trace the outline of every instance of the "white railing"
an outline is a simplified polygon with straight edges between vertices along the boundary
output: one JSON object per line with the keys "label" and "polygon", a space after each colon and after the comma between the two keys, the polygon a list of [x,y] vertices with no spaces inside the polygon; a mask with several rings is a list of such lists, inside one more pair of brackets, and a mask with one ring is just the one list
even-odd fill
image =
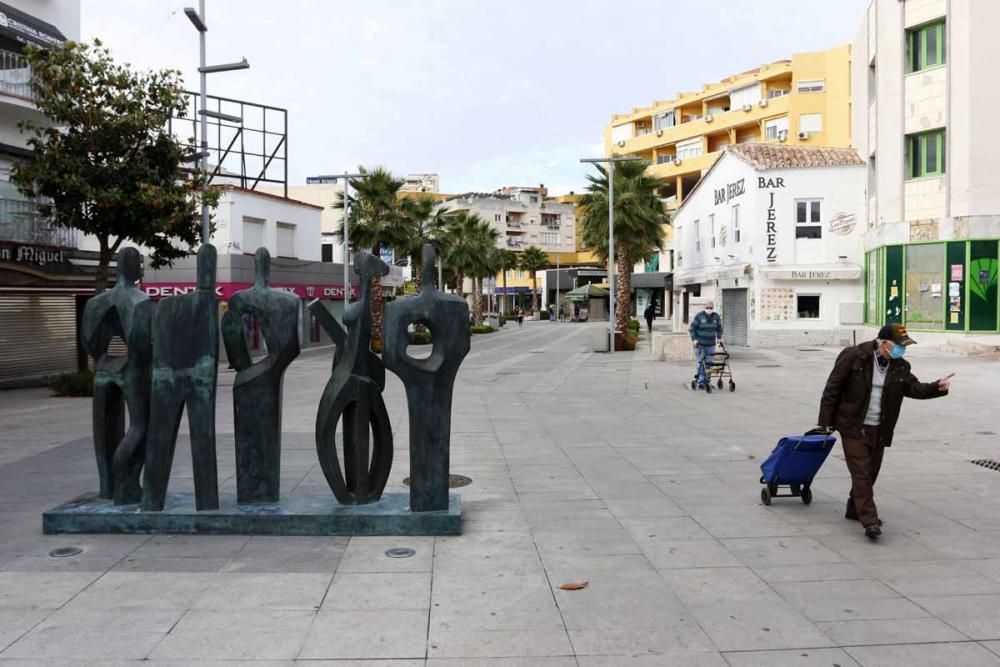
{"label": "white railing", "polygon": [[51,224],[39,215],[36,207],[33,201],[0,198],[0,241],[70,248],[78,248],[81,237],[79,230]]}
{"label": "white railing", "polygon": [[11,95],[27,99],[33,99],[34,95],[31,85],[33,74],[32,70],[24,56],[10,51],[0,50],[0,93]]}

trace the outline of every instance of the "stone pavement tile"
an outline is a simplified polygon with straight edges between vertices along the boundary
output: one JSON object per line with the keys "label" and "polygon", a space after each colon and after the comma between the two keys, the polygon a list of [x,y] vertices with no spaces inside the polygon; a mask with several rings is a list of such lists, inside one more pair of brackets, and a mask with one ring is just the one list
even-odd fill
{"label": "stone pavement tile", "polygon": [[963,595],[924,597],[916,597],[913,601],[935,616],[972,638],[978,640],[1000,640],[1000,595]]}
{"label": "stone pavement tile", "polygon": [[[347,546],[336,572],[430,572],[432,568],[434,545],[433,538],[412,537],[387,538],[383,537],[353,537]],[[408,558],[391,558],[385,555],[385,551],[396,547],[407,547],[415,549],[416,554]]]}
{"label": "stone pavement tile", "polygon": [[314,572],[333,573],[337,568],[351,538],[339,537],[258,536],[254,536],[241,550],[230,559],[224,570],[235,572]]}
{"label": "stone pavement tile", "polygon": [[[425,663],[430,667],[576,667],[578,663],[575,658],[566,656],[562,657],[540,657],[536,656],[528,658],[481,658],[477,659],[459,658],[450,658],[430,659]],[[367,662],[363,667],[368,667]]]}
{"label": "stone pavement tile", "polygon": [[661,575],[678,598],[686,607],[712,606],[730,602],[751,602],[756,601],[765,604],[772,602],[780,602],[780,597],[747,567],[731,567],[729,568],[704,568],[660,570]]}
{"label": "stone pavement tile", "polygon": [[81,572],[102,573],[114,567],[120,562],[122,558],[111,556],[89,556],[82,554],[77,556],[62,558],[55,558],[47,556],[19,556],[5,562],[0,567],[0,572]]}
{"label": "stone pavement tile", "polygon": [[0,654],[0,664],[6,664],[6,658],[36,659],[47,666],[60,659],[67,659],[89,661],[94,660],[145,659],[164,637],[163,632],[144,632],[124,631],[111,627],[93,627],[55,624],[37,628],[22,637]]}
{"label": "stone pavement tile", "polygon": [[711,539],[712,537],[700,524],[690,517],[683,516],[679,517],[652,517],[623,519],[622,524],[629,535],[638,545],[643,546],[661,541]]}
{"label": "stone pavement tile", "polygon": [[641,545],[642,551],[656,569],[692,568],[701,567],[728,567],[739,566],[744,563],[719,541],[714,539],[699,539],[697,540],[676,540],[649,542]]}
{"label": "stone pavement tile", "polygon": [[825,648],[835,645],[818,628],[786,603],[764,603],[754,602],[724,603],[708,607],[696,607],[692,612],[703,629],[722,652],[748,650]]}
{"label": "stone pavement tile", "polygon": [[607,509],[619,519],[657,517],[669,517],[684,516],[686,512],[665,496],[653,498],[604,498]]}
{"label": "stone pavement tile", "polygon": [[431,585],[431,572],[371,573],[340,572],[335,575],[324,600],[322,609],[342,611],[354,609],[367,610],[426,610],[430,607]]}
{"label": "stone pavement tile", "polygon": [[858,663],[853,660],[844,650],[837,648],[827,649],[795,649],[791,650],[730,652],[724,655],[729,667],[858,667]]}
{"label": "stone pavement tile", "polygon": [[1000,667],[1000,657],[974,642],[936,643],[898,645],[881,645],[845,648],[846,652],[863,667],[940,667],[944,665],[967,667]]}
{"label": "stone pavement tile", "polygon": [[971,561],[880,561],[863,564],[863,568],[873,576],[877,577],[904,596],[911,597],[946,595],[963,595],[996,594],[1000,593],[1000,583],[977,573]]}
{"label": "stone pavement tile", "polygon": [[882,537],[875,541],[867,539],[859,526],[855,526],[853,533],[824,535],[817,538],[821,543],[850,560],[856,562],[868,562],[882,560],[914,561],[919,560],[938,560],[942,558],[941,553],[922,544],[907,535],[896,532],[889,526],[884,527]]}
{"label": "stone pavement tile", "polygon": [[898,593],[877,580],[871,579],[815,582],[793,582],[771,584],[775,591],[785,599],[794,604],[821,599],[880,599],[898,597]]}
{"label": "stone pavement tile", "polygon": [[845,597],[841,598],[825,598],[800,600],[792,603],[804,615],[813,622],[828,621],[878,620],[925,618],[931,616],[922,608],[905,597],[878,598],[863,597]]}
{"label": "stone pavement tile", "polygon": [[[427,663],[422,659],[416,659],[412,660],[299,660],[294,662],[294,666],[305,667],[423,667]],[[258,667],[258,662],[252,662],[249,667]],[[218,667],[227,667],[225,664]]]}
{"label": "stone pavement tile", "polygon": [[33,609],[57,609],[92,584],[100,575],[96,573],[0,572],[0,608]]}
{"label": "stone pavement tile", "polygon": [[986,647],[988,649],[999,656],[1000,656],[1000,641],[991,641],[987,642],[980,642],[982,646]]}
{"label": "stone pavement tile", "polygon": [[186,610],[211,585],[216,575],[203,573],[113,572],[109,572],[72,600],[68,606],[74,609],[99,609],[135,608],[169,610],[174,609]]}
{"label": "stone pavement tile", "polygon": [[210,610],[314,610],[320,607],[332,579],[332,575],[316,573],[225,573],[215,576],[203,594],[193,602],[191,609]]}
{"label": "stone pavement tile", "polygon": [[253,659],[292,659],[297,656],[316,615],[313,611],[268,610],[264,611],[236,610],[194,610],[188,612],[155,649],[152,658],[177,660],[204,659],[244,660]]}
{"label": "stone pavement tile", "polygon": [[421,659],[425,658],[428,621],[428,612],[420,610],[352,610],[348,611],[319,611],[298,656],[299,660],[332,659]]}
{"label": "stone pavement tile", "polygon": [[721,540],[722,544],[745,564],[752,566],[815,565],[819,570],[823,564],[842,562],[845,558],[813,538],[807,537],[784,537],[782,538],[735,538]]}
{"label": "stone pavement tile", "polygon": [[521,630],[482,630],[461,627],[444,630],[432,626],[428,641],[428,657],[434,658],[542,657],[549,656],[572,656],[572,649],[565,628]]}
{"label": "stone pavement tile", "polygon": [[855,646],[885,644],[897,644],[965,641],[969,637],[937,618],[909,618],[911,619],[864,620],[817,622],[817,626],[840,646]]}
{"label": "stone pavement tile", "polygon": [[687,477],[665,476],[650,476],[649,481],[680,506],[686,508],[693,509],[710,505],[723,505],[753,502],[753,496],[749,496],[744,489],[736,488],[715,476]]}
{"label": "stone pavement tile", "polygon": [[223,571],[232,560],[227,557],[221,558],[177,557],[138,557],[128,556],[116,563],[109,570],[113,572],[166,572],[189,573],[193,572],[214,573]]}
{"label": "stone pavement tile", "polygon": [[687,667],[728,667],[727,663],[719,652],[696,652],[671,649],[667,651],[649,655],[615,655],[579,656],[577,660],[578,667],[617,667],[621,665],[632,667],[661,667],[665,665],[675,665]]}
{"label": "stone pavement tile", "polygon": [[135,557],[201,557],[214,558],[233,557],[243,548],[251,538],[246,536],[209,535],[157,535],[147,541],[132,552]]}
{"label": "stone pavement tile", "polygon": [[942,556],[948,558],[971,559],[1000,557],[1000,531],[970,531],[959,534],[935,534],[931,532],[923,532],[919,535],[914,535],[913,539],[933,550]]}
{"label": "stone pavement tile", "polygon": [[47,610],[5,609],[0,609],[0,659],[3,650],[46,618],[51,612]]}
{"label": "stone pavement tile", "polygon": [[834,581],[860,579],[868,578],[869,574],[854,563],[843,562],[839,563],[826,563],[819,566],[807,564],[799,565],[753,566],[753,571],[765,581],[769,583],[774,583],[808,581]]}
{"label": "stone pavement tile", "polygon": [[679,616],[673,623],[644,627],[626,621],[618,625],[587,628],[572,628],[568,630],[575,654],[579,656],[592,655],[627,655],[668,653],[673,650],[715,653],[715,646],[690,615]]}

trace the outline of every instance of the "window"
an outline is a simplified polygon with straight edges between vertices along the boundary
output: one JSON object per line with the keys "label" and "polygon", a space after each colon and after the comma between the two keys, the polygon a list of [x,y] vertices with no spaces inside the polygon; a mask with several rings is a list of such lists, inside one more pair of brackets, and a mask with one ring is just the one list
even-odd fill
{"label": "window", "polygon": [[542,243],[548,245],[558,245],[559,241],[559,235],[556,233],[542,233]]}
{"label": "window", "polygon": [[538,202],[538,196],[533,195],[531,196],[530,197],[530,203],[535,204],[539,203]]}
{"label": "window", "polygon": [[702,154],[702,139],[700,137],[676,143],[676,157],[679,159],[694,157],[698,156]]}
{"label": "window", "polygon": [[243,228],[242,251],[248,254],[252,254],[259,248],[263,246],[263,236],[264,220],[245,216],[243,218]]}
{"label": "window", "polygon": [[765,121],[765,141],[774,141],[782,139],[788,133],[789,120],[787,116]]}
{"label": "window", "polygon": [[660,130],[672,127],[675,125],[675,111],[669,111],[667,112],[661,113],[654,116],[654,126],[655,130]]}
{"label": "window", "polygon": [[501,218],[501,214],[495,214],[495,222],[499,222],[498,223],[502,221]]}
{"label": "window", "polygon": [[714,213],[709,215],[710,237],[710,247],[714,249],[717,245],[716,240],[715,217]]}
{"label": "window", "polygon": [[950,307],[950,296],[945,296],[950,290],[948,279],[950,274],[945,271],[946,261],[946,243],[929,243],[908,245],[905,249],[905,267],[904,324],[915,329],[940,330],[945,328],[946,309]]}
{"label": "window", "polygon": [[797,314],[799,319],[818,319],[820,316],[820,295],[796,295],[797,307]]}
{"label": "window", "polygon": [[753,84],[730,90],[730,108],[735,109],[740,109],[745,105],[755,105],[761,98],[761,83],[755,83]]}
{"label": "window", "polygon": [[790,89],[768,89],[768,98],[771,99],[777,98],[786,95],[790,94]]}
{"label": "window", "polygon": [[811,93],[824,92],[825,88],[825,81],[821,79],[819,80],[799,80],[797,87],[797,91],[800,93]]}
{"label": "window", "polygon": [[632,138],[632,123],[627,123],[622,125],[613,126],[611,130],[611,136],[612,142],[624,141]]}
{"label": "window", "polygon": [[940,21],[907,31],[907,64],[909,72],[915,72],[945,64],[945,21]]}
{"label": "window", "polygon": [[699,231],[700,224],[700,220],[694,220],[694,228],[695,250],[699,252],[701,248],[700,245],[700,229]]}
{"label": "window", "polygon": [[658,164],[670,163],[675,159],[675,155],[670,155],[658,154],[656,162]]}
{"label": "window", "polygon": [[799,120],[799,131],[813,133],[822,131],[822,114],[801,114]]}
{"label": "window", "polygon": [[321,261],[324,263],[333,263],[333,244],[329,243],[323,243],[321,247]]}
{"label": "window", "polygon": [[796,238],[802,238],[817,239],[821,238],[821,200],[796,200]]}
{"label": "window", "polygon": [[279,223],[276,230],[277,234],[277,255],[280,257],[296,257],[295,246],[295,224]]}
{"label": "window", "polygon": [[739,205],[734,205],[731,209],[731,224],[733,231],[733,239],[735,244],[739,244],[741,241],[741,236],[739,214]]}
{"label": "window", "polygon": [[906,136],[906,159],[907,177],[911,179],[934,176],[939,176],[945,173],[945,129]]}

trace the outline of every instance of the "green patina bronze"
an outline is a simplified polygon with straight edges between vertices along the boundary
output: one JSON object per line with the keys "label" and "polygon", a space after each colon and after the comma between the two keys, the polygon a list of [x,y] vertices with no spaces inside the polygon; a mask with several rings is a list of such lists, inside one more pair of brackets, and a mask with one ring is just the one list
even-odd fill
{"label": "green patina bronze", "polygon": [[158,304],[154,326],[152,395],[149,439],[147,444],[143,477],[142,510],[163,510],[181,418],[186,405],[191,439],[196,508],[200,510],[217,509],[219,505],[215,438],[215,406],[219,336],[219,317],[215,294],[216,272],[216,249],[206,243],[197,253],[197,290],[191,293],[163,299]]}
{"label": "green patina bronze", "polygon": [[[84,349],[95,361],[94,395],[92,404],[93,420],[93,435],[100,485],[100,498],[113,499],[115,504],[139,503],[142,493],[139,482],[144,458],[149,421],[151,374],[153,304],[137,284],[142,274],[142,258],[135,248],[125,248],[117,254],[117,283],[113,288],[90,299],[85,308],[81,325],[81,343]],[[127,352],[124,356],[110,354],[109,347],[116,336],[126,344]],[[130,427],[125,431],[125,409],[127,405]]]}

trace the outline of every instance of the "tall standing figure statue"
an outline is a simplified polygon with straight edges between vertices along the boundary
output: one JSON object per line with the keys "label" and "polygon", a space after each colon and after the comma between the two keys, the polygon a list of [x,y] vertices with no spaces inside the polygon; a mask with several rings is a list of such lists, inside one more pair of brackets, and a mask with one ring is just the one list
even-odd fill
{"label": "tall standing figure statue", "polygon": [[[267,248],[259,248],[255,254],[255,283],[253,288],[239,291],[230,298],[228,309],[222,320],[222,333],[230,365],[238,371],[234,383],[234,402],[237,493],[237,503],[278,502],[280,493],[282,383],[285,370],[300,352],[298,329],[299,300],[294,294],[269,288],[270,256]],[[253,364],[247,343],[242,318],[243,314],[251,314],[257,319],[264,336],[268,354],[263,360]]]}
{"label": "tall standing figure statue", "polygon": [[143,479],[142,509],[149,511],[163,510],[183,410],[186,404],[190,433],[196,506],[197,510],[217,509],[219,505],[215,437],[215,407],[219,336],[219,318],[215,292],[217,254],[214,246],[205,243],[197,252],[197,289],[193,293],[162,299],[158,304],[154,328],[151,427],[147,446]]}
{"label": "tall standing figure statue", "polygon": [[[84,349],[95,361],[93,412],[93,436],[100,482],[100,498],[113,498],[115,504],[137,503],[141,500],[140,475],[143,464],[149,419],[152,343],[151,335],[153,304],[137,284],[142,274],[142,259],[136,248],[125,248],[117,254],[117,283],[113,288],[90,299],[85,307],[81,328],[81,342]],[[111,341],[116,336],[120,337],[128,349],[125,357],[108,354]],[[125,431],[125,406],[128,406],[129,428]]]}
{"label": "tall standing figure statue", "polygon": [[[410,509],[414,512],[448,510],[451,413],[454,382],[461,362],[470,350],[469,307],[461,296],[443,294],[434,287],[435,252],[430,244],[423,247],[423,270],[421,291],[418,296],[394,301],[385,306],[386,330],[383,357],[386,367],[401,378],[405,386],[408,402],[410,445]],[[409,326],[413,324],[424,324],[431,330],[433,348],[429,357],[419,360],[408,355]]]}
{"label": "tall standing figure statue", "polygon": [[[324,390],[317,414],[316,441],[321,467],[335,497],[343,504],[364,504],[380,500],[389,476],[393,457],[391,425],[382,396],[385,383],[385,366],[371,350],[370,286],[371,278],[388,274],[388,266],[370,253],[360,252],[355,255],[355,269],[361,281],[361,298],[345,308],[346,333],[318,300],[310,303],[308,308],[337,345],[333,373]],[[338,458],[335,438],[337,425],[343,417],[343,472]]]}

